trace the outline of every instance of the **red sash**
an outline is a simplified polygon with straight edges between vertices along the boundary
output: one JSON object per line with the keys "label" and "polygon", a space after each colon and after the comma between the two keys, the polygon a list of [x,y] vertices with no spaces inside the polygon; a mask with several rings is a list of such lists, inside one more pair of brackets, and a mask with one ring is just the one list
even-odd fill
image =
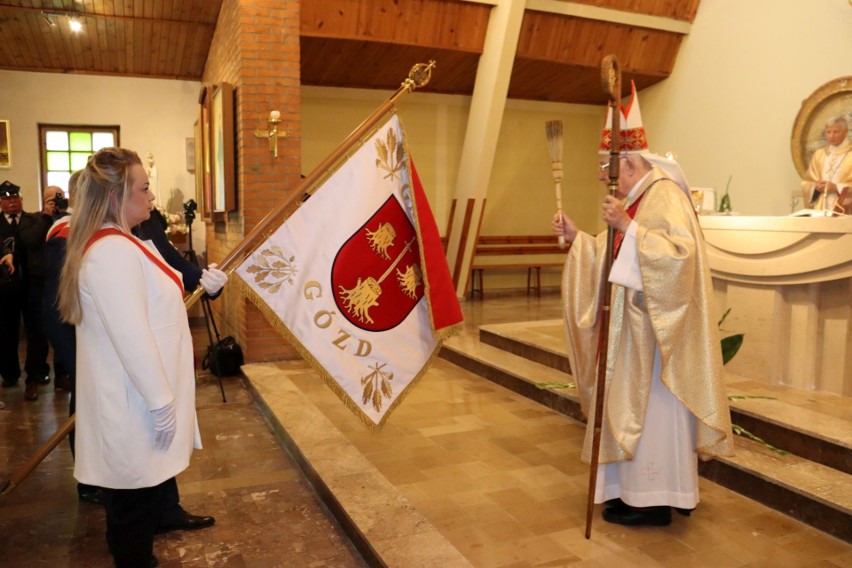
{"label": "red sash", "polygon": [[46,241],[47,241],[55,237],[67,238],[69,234],[70,227],[70,223],[67,218],[63,218],[63,219],[56,223],[49,231],[46,237]]}
{"label": "red sash", "polygon": [[106,236],[115,235],[124,237],[135,245],[178,286],[182,296],[185,292],[181,278],[176,275],[166,264],[151,253],[152,252],[134,238],[125,233],[113,228],[103,228],[95,232],[85,245],[85,251],[98,240]]}

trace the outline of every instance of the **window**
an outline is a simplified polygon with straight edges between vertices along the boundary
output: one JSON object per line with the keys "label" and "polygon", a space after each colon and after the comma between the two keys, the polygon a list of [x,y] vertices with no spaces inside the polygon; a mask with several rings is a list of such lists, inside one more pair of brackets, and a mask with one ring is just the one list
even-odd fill
{"label": "window", "polygon": [[119,145],[119,126],[97,126],[39,125],[39,130],[42,189],[50,185],[55,185],[66,191],[71,172],[84,168],[89,156],[101,148]]}

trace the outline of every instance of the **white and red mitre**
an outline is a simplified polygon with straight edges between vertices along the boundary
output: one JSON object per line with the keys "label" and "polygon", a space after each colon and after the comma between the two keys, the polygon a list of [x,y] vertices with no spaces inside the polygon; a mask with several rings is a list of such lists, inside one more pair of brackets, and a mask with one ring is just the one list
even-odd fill
{"label": "white and red mitre", "polygon": [[[683,189],[689,197],[689,186],[681,167],[674,159],[666,158],[650,152],[639,106],[638,98],[634,82],[631,80],[631,95],[629,103],[626,107],[622,105],[620,110],[622,114],[619,127],[620,137],[618,152],[622,154],[638,154],[654,165],[660,168],[663,172]],[[599,150],[599,154],[610,154],[612,145],[612,107],[608,107],[607,118],[602,132]]]}
{"label": "white and red mitre", "polygon": [[[622,153],[633,153],[648,151],[648,143],[641,115],[635,84],[631,80],[631,97],[627,106],[621,105],[620,129],[620,138],[618,151]],[[600,153],[610,153],[612,146],[612,107],[608,106],[608,111],[604,127],[602,131],[599,149]]]}

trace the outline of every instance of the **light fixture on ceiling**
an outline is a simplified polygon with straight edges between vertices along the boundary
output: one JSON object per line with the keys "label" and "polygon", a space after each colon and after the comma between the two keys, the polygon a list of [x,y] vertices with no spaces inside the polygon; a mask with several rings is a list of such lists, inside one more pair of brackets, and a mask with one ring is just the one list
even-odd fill
{"label": "light fixture on ceiling", "polygon": [[286,136],[286,132],[278,130],[278,124],[281,122],[280,117],[280,112],[277,110],[272,110],[269,114],[267,121],[268,121],[268,128],[265,130],[259,129],[255,130],[255,136],[259,138],[267,138],[269,148],[273,153],[276,159],[278,156],[278,136]]}
{"label": "light fixture on ceiling", "polygon": [[41,12],[41,15],[45,22],[51,27],[57,27],[56,18],[56,14],[51,13],[47,12]]}
{"label": "light fixture on ceiling", "polygon": [[52,28],[56,28],[58,25],[59,18],[63,18],[67,19],[69,29],[76,34],[83,30],[83,22],[72,12],[42,11],[41,15],[44,21]]}

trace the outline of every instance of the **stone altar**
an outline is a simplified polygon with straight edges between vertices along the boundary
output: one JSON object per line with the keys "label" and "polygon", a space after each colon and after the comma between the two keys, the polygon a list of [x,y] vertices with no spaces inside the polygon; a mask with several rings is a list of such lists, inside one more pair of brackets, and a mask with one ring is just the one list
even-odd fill
{"label": "stone altar", "polygon": [[745,333],[744,346],[727,367],[730,372],[772,384],[781,384],[804,390],[816,390],[852,396],[852,217],[767,217],[714,215],[700,217],[707,248],[719,317],[727,308],[732,309],[722,328],[722,335]]}

